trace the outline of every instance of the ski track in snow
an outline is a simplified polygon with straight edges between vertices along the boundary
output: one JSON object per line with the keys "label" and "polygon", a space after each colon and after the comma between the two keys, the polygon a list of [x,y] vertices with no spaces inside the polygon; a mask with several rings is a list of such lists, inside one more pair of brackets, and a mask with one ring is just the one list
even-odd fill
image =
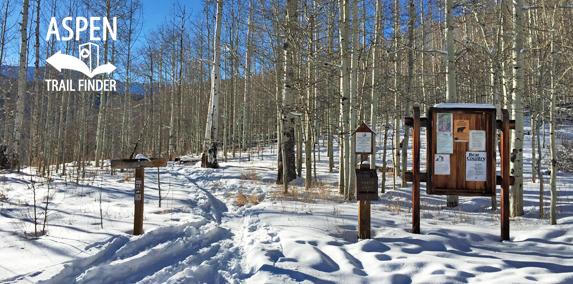
{"label": "ski track in snow", "polygon": [[[232,259],[240,256],[239,249],[232,240],[233,234],[230,230],[220,226],[223,220],[223,214],[228,211],[227,205],[209,191],[209,185],[215,178],[212,170],[208,170],[205,175],[196,176],[196,172],[188,174],[189,168],[176,168],[178,178],[187,181],[188,185],[196,188],[199,192],[207,197],[208,202],[200,205],[204,219],[200,221],[171,226],[160,227],[139,236],[115,236],[104,242],[87,247],[86,251],[92,247],[99,248],[98,252],[89,257],[77,259],[64,263],[60,272],[46,280],[37,282],[47,284],[72,283],[231,283],[240,277],[236,273],[240,273],[239,262]],[[29,274],[17,276],[10,279],[3,279],[8,283],[26,282],[43,272],[37,271]]]}

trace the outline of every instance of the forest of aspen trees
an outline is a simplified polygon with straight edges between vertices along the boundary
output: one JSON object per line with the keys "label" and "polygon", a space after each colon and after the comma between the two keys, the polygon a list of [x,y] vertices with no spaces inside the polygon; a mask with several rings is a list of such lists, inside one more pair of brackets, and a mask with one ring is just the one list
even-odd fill
{"label": "forest of aspen trees", "polygon": [[[145,20],[140,0],[3,0],[0,4],[0,123],[1,163],[4,168],[36,167],[39,175],[63,174],[75,170],[79,177],[87,164],[104,167],[103,160],[129,158],[139,153],[152,157],[174,158],[188,154],[203,155],[205,167],[218,167],[218,162],[244,155],[261,145],[278,144],[277,181],[288,191],[288,182],[297,176],[304,176],[307,188],[313,186],[313,161],[328,158],[330,171],[339,171],[338,191],[348,199],[353,199],[355,155],[350,135],[363,121],[378,132],[378,139],[391,140],[399,151],[384,149],[380,154],[384,169],[390,160],[396,176],[406,171],[409,130],[403,126],[403,117],[411,115],[412,107],[419,106],[423,112],[438,102],[490,104],[507,109],[517,124],[511,140],[512,157],[511,172],[516,181],[511,190],[511,212],[513,216],[523,215],[523,167],[531,167],[533,182],[539,182],[542,191],[541,164],[547,162],[552,170],[549,185],[552,203],[557,201],[555,183],[557,171],[571,171],[571,165],[560,158],[565,140],[554,134],[559,124],[570,122],[573,108],[573,4],[560,0],[477,1],[473,0],[202,0],[202,10],[191,10],[178,3],[173,4],[169,17],[145,34],[141,32]],[[71,70],[57,71],[45,59],[58,52],[77,56],[78,45],[89,41],[88,34],[80,40],[61,41],[45,38],[50,18],[81,17],[117,18],[117,39],[99,40],[101,62],[111,62],[118,68],[113,73],[98,75],[94,79],[115,79],[118,83],[117,91],[47,91],[44,79],[79,80],[87,77]],[[531,126],[533,157],[531,162],[523,164],[524,118]],[[319,147],[327,147],[328,157],[320,157]],[[549,147],[550,157],[541,156],[543,147]],[[340,159],[335,159],[333,148],[339,148]],[[548,133],[542,130],[547,123],[551,126]],[[551,222],[555,222],[555,212],[551,210]],[[457,205],[453,196],[447,204]],[[545,135],[549,136],[551,142],[545,145]]]}

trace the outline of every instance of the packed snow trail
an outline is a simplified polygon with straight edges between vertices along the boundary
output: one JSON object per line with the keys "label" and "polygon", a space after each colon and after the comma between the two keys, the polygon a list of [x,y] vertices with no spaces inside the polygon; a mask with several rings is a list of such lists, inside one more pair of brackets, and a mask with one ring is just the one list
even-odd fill
{"label": "packed snow trail", "polygon": [[[212,182],[219,179],[211,169],[198,169],[194,167],[169,167],[170,174],[192,188],[188,197],[194,205],[201,209],[200,214],[203,218],[199,221],[160,227],[138,236],[115,236],[104,242],[85,248],[98,250],[95,254],[89,257],[77,259],[62,264],[61,271],[47,279],[37,283],[55,284],[64,283],[232,283],[241,278],[240,261],[240,247],[236,246],[233,233],[225,227],[225,221],[233,223],[236,216],[223,217],[228,210],[227,205],[210,192]],[[30,274],[8,279],[12,282],[31,281],[38,276],[44,271],[38,271]]]}
{"label": "packed snow trail", "polygon": [[[139,237],[128,238],[124,236],[114,238],[102,246],[102,250],[92,257],[75,260],[65,265],[61,272],[50,279],[41,283],[165,283],[171,280],[181,280],[192,276],[200,282],[217,283],[221,281],[213,272],[221,269],[225,270],[228,268],[222,266],[228,250],[232,248],[229,240],[232,235],[228,230],[222,228],[211,222],[199,222],[158,228]],[[203,265],[203,269],[190,275],[186,268]],[[208,261],[203,264],[203,260],[217,258],[221,261]]]}

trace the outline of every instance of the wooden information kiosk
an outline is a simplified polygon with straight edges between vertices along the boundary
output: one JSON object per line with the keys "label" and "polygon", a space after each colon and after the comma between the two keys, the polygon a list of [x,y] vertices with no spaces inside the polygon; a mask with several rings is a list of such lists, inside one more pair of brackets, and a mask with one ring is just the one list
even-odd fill
{"label": "wooden information kiosk", "polygon": [[378,179],[376,169],[371,169],[369,164],[362,163],[367,160],[369,154],[375,154],[375,137],[376,133],[367,125],[363,123],[353,134],[355,143],[354,154],[360,154],[360,164],[359,168],[355,170],[356,177],[355,182],[355,196],[358,202],[358,237],[362,239],[371,239],[371,212],[370,201],[374,200],[378,200],[378,196],[377,192],[378,188]]}
{"label": "wooden information kiosk", "polygon": [[[420,111],[418,107],[414,107],[414,117],[405,118],[406,126],[413,127],[412,170],[405,175],[406,181],[412,182],[412,196],[413,204],[412,233],[420,233],[420,182],[426,182],[426,193],[438,195],[483,196],[496,196],[496,185],[501,185],[501,240],[509,240],[509,185],[513,183],[513,179],[509,175],[509,128],[514,129],[514,122],[510,121],[507,110],[501,110],[503,119],[496,121],[496,109],[493,105],[473,104],[439,104],[428,109],[427,118],[420,118]],[[427,146],[426,151],[427,163],[427,173],[420,173],[420,127],[426,127]],[[501,129],[501,176],[496,175],[496,130]]]}

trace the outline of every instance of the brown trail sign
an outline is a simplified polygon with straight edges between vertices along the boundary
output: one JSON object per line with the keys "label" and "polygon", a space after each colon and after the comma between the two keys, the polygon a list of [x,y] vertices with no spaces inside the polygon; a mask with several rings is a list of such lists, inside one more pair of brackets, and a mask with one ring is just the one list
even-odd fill
{"label": "brown trail sign", "polygon": [[160,158],[153,158],[149,159],[133,159],[111,160],[111,168],[117,169],[126,168],[135,168],[135,179],[134,202],[135,206],[134,219],[134,224],[133,235],[139,235],[143,233],[143,219],[144,197],[144,168],[149,167],[165,167],[167,163],[166,159]]}
{"label": "brown trail sign", "polygon": [[[496,121],[496,108],[492,105],[454,104],[440,104],[428,110],[427,118],[420,118],[420,111],[418,107],[414,107],[414,117],[405,118],[405,125],[413,128],[412,171],[406,173],[405,179],[412,183],[412,233],[420,233],[420,182],[426,182],[426,193],[438,195],[485,196],[496,196],[496,185],[501,185],[501,240],[509,240],[509,185],[513,183],[513,177],[509,177],[509,129],[514,129],[514,122],[509,120],[508,110],[501,110],[503,119]],[[420,127],[426,127],[427,147],[427,169],[426,173],[420,173]],[[501,176],[496,176],[496,151],[495,142],[497,129],[501,129]]]}
{"label": "brown trail sign", "polygon": [[369,126],[363,123],[353,134],[355,141],[355,147],[354,152],[361,155],[360,168],[355,170],[356,175],[355,184],[356,191],[355,192],[358,203],[358,237],[362,239],[371,239],[371,217],[370,200],[378,200],[377,187],[378,189],[378,181],[376,169],[370,169],[370,164],[363,164],[363,162],[367,160],[369,154],[375,154],[375,147],[374,138],[376,134]]}

